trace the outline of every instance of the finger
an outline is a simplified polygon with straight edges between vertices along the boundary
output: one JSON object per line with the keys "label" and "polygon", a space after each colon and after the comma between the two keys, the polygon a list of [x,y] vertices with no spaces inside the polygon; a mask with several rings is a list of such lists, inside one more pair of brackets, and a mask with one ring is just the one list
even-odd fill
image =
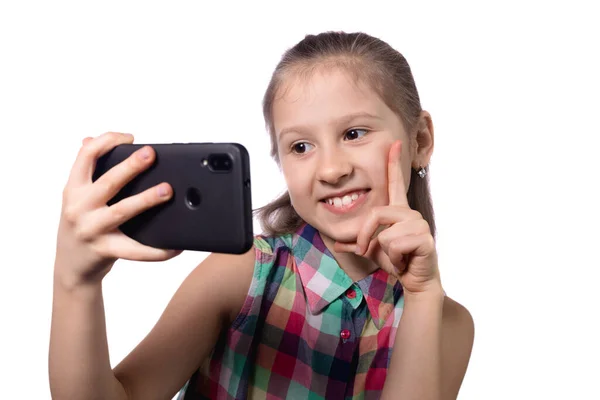
{"label": "finger", "polygon": [[389,245],[387,254],[391,262],[395,265],[400,265],[402,262],[405,256],[409,255],[412,257],[426,256],[432,254],[434,251],[434,244],[432,236],[429,234],[420,234],[422,235],[406,236],[392,241]]}
{"label": "finger", "polygon": [[409,208],[401,207],[377,207],[379,208],[374,208],[363,223],[363,225],[358,234],[357,239],[358,254],[364,254],[370,241],[381,232],[385,231],[390,225],[403,221],[417,219],[418,217],[414,211]]}
{"label": "finger", "polygon": [[[357,244],[357,242],[334,242],[334,250],[337,252],[346,252],[355,253],[363,256],[366,250],[362,251],[360,247]],[[376,229],[371,238],[370,242],[376,239],[379,233],[386,229],[390,225],[379,225]],[[363,244],[362,248],[367,249],[370,245],[364,246]]]}
{"label": "finger", "polygon": [[[394,276],[399,280],[402,270],[406,267],[402,266],[400,268],[393,264],[390,259],[385,252],[381,251],[377,251],[374,253],[375,257],[375,261],[378,266],[383,269],[390,274]],[[376,248],[379,246],[378,244],[373,247]]]}
{"label": "finger", "polygon": [[376,263],[390,274],[394,276],[398,279],[400,279],[401,275],[407,267],[405,263],[398,264],[394,264],[387,255],[387,254],[383,252],[379,252],[377,258]]}
{"label": "finger", "polygon": [[388,252],[390,243],[396,240],[402,240],[404,237],[409,236],[420,235],[430,233],[429,224],[422,218],[420,219],[410,219],[393,225],[379,234],[377,238],[382,248],[386,253]]}
{"label": "finger", "polygon": [[72,167],[69,179],[69,183],[80,185],[91,182],[91,180],[97,159],[118,145],[123,144],[128,144],[133,143],[133,135],[113,132],[109,132],[90,140],[85,140]]}
{"label": "finger", "polygon": [[155,150],[150,146],[144,146],[133,153],[126,159],[110,169],[96,180],[92,186],[92,194],[101,204],[105,204],[112,198],[130,181],[136,176],[151,166],[155,159]]}
{"label": "finger", "polygon": [[112,234],[104,236],[103,240],[99,244],[102,255],[106,257],[111,257],[134,261],[143,261],[147,262],[166,261],[184,252],[180,250],[160,249],[144,245],[119,232],[116,232]]}
{"label": "finger", "polygon": [[162,183],[133,196],[127,197],[109,207],[104,207],[99,209],[92,214],[92,219],[89,223],[95,227],[94,232],[98,234],[116,229],[125,222],[147,210],[158,205],[169,201],[172,197],[173,192],[171,186],[167,183]]}
{"label": "finger", "polygon": [[408,206],[408,200],[406,194],[406,189],[404,181],[404,177],[402,171],[401,155],[402,147],[402,142],[399,140],[392,144],[388,156],[388,185],[389,205],[395,205]]}
{"label": "finger", "polygon": [[374,239],[378,237],[380,233],[389,228],[391,226],[388,224],[379,224],[376,229],[374,233],[372,234],[371,239]]}

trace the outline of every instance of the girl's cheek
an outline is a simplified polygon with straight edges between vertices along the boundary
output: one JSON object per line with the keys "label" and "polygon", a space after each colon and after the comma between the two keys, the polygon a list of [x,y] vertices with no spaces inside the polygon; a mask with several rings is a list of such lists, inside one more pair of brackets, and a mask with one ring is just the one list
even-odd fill
{"label": "girl's cheek", "polygon": [[387,168],[389,151],[394,141],[389,142],[385,142],[378,146],[376,153],[370,155],[369,159],[373,161],[372,162],[373,168],[378,175],[382,175],[387,177]]}
{"label": "girl's cheek", "polygon": [[373,154],[366,157],[362,158],[362,169],[367,172],[372,188],[376,190],[385,189],[387,186],[387,158],[381,156],[378,152],[377,154]]}

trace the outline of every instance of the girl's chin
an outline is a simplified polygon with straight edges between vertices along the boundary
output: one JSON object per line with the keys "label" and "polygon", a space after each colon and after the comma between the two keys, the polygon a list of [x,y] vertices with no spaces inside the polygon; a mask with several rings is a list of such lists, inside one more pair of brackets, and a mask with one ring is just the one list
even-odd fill
{"label": "girl's chin", "polygon": [[327,236],[323,238],[324,240],[327,238],[333,242],[352,243],[356,242],[357,236],[360,229],[360,223],[352,223],[348,222],[331,224],[326,222],[321,223],[317,223],[313,226],[320,232],[322,236]]}

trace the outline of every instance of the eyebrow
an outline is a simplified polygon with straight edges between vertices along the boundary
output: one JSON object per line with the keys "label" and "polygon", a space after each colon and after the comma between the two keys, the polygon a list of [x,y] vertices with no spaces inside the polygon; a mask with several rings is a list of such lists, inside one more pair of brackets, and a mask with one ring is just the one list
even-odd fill
{"label": "eyebrow", "polygon": [[[337,125],[347,125],[351,122],[355,120],[360,118],[373,119],[382,121],[384,118],[365,112],[357,112],[355,113],[347,114],[333,121],[332,124]],[[281,130],[278,137],[281,137],[285,134],[293,132],[297,132],[308,131],[310,127],[303,125],[297,125],[299,126],[287,127]]]}

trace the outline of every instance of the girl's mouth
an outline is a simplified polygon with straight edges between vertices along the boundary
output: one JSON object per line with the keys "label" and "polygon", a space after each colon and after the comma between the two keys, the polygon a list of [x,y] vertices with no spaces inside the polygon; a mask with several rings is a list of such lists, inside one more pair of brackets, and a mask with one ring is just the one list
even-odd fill
{"label": "girl's mouth", "polygon": [[345,193],[344,195],[340,196],[329,197],[322,200],[321,201],[327,209],[336,213],[344,213],[353,210],[365,201],[367,193],[371,190],[369,189],[363,189]]}

